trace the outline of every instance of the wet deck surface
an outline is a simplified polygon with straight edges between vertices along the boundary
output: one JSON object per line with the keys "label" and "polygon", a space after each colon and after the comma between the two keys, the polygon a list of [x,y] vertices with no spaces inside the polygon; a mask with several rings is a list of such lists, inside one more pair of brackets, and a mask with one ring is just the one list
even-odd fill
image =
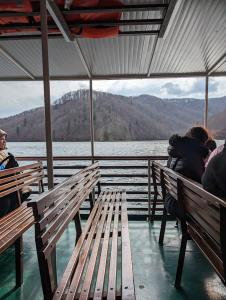
{"label": "wet deck surface", "polygon": [[[156,300],[163,299],[187,299],[192,300],[197,299],[201,300],[208,299],[218,300],[222,299],[226,299],[226,289],[205,259],[193,243],[189,241],[186,256],[181,290],[174,289],[174,283],[179,247],[179,231],[174,227],[175,222],[168,222],[163,248],[158,245],[158,237],[160,226],[160,222],[155,222],[153,226],[145,222],[134,221],[129,223],[135,281],[137,300],[150,299]],[[0,300],[5,299],[36,300],[43,299],[33,235],[33,228],[24,235],[24,285],[19,289],[13,290],[15,283],[14,248],[8,249],[5,253],[0,256]],[[59,268],[59,277],[62,272],[68,256],[72,252],[74,237],[74,227],[72,223],[59,243],[57,251],[57,256]]]}

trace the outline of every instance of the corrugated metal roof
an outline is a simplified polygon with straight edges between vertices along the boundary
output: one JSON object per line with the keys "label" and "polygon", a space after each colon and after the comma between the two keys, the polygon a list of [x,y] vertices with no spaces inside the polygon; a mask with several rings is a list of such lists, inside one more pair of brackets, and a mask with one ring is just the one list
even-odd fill
{"label": "corrugated metal roof", "polygon": [[[81,62],[77,52],[73,44],[67,43],[61,38],[59,39],[49,39],[49,58],[50,76],[55,76],[59,77],[64,76],[82,76],[87,77],[87,74]],[[42,77],[42,63],[41,40],[20,40],[0,41],[0,47],[5,50],[24,66],[32,74],[36,77]],[[17,74],[13,72],[7,74],[7,77],[12,76]],[[0,77],[4,77],[4,72],[0,71]],[[25,74],[23,72],[24,77],[26,78]]]}
{"label": "corrugated metal roof", "polygon": [[20,69],[7,58],[2,54],[0,52],[0,74],[4,74],[5,77],[11,77],[14,73],[14,76],[19,78],[23,77],[27,77],[24,72]]}
{"label": "corrugated metal roof", "polygon": [[[189,73],[202,75],[212,68],[216,63],[226,52],[226,4],[225,0],[177,0],[176,10],[169,23],[166,33],[163,38],[157,38],[153,35],[149,36],[145,35],[133,36],[120,36],[115,38],[103,39],[77,39],[84,58],[91,73],[94,78],[125,77],[143,77],[160,75],[161,76],[191,74]],[[67,43],[61,38],[49,39],[49,50],[50,72],[51,78],[60,78],[64,79],[68,78],[88,78],[87,72],[82,63],[80,56],[73,43]],[[36,39],[32,40],[16,40],[4,41],[0,39],[0,46],[38,80],[42,75],[42,70],[41,41]],[[28,75],[1,54],[0,57],[0,79],[8,78],[29,79]],[[142,12],[124,12],[122,16],[122,20],[133,19],[138,19],[161,18],[161,13],[157,11],[144,11]],[[147,30],[158,29],[160,25],[153,25],[137,26],[123,26],[123,30]],[[165,1],[140,1],[124,0],[124,5],[139,4],[162,3]],[[216,72],[226,72],[226,63],[223,62],[216,66]]]}
{"label": "corrugated metal roof", "polygon": [[212,1],[208,0],[191,1],[183,0],[178,10],[176,17],[173,21],[168,33],[163,39],[158,39],[156,48],[151,67],[151,73],[167,73],[206,72],[216,62],[219,57],[225,53],[226,49],[226,2],[221,0]]}
{"label": "corrugated metal roof", "polygon": [[94,76],[113,75],[122,75],[126,74],[135,75],[146,75],[148,68],[148,64],[150,60],[151,51],[147,51],[153,48],[154,38],[153,36],[148,37],[146,36],[138,37],[140,36],[134,36],[132,37],[121,37],[117,38],[107,39],[90,40],[80,39],[79,43],[81,46],[88,63],[91,67],[91,71]]}

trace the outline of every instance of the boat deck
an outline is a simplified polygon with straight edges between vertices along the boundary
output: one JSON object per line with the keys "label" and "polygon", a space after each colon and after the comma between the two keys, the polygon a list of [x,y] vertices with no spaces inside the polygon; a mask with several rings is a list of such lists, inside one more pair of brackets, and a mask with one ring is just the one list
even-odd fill
{"label": "boat deck", "polygon": [[[200,252],[191,241],[189,241],[185,261],[185,266],[182,281],[182,287],[179,291],[173,287],[177,263],[179,247],[179,240],[180,234],[177,228],[174,227],[175,221],[168,222],[166,231],[164,247],[158,246],[158,238],[160,227],[160,222],[156,221],[153,225],[143,221],[130,221],[129,223],[133,262],[137,300],[152,299],[170,300],[177,299],[198,299],[202,300],[207,299],[211,299],[215,300],[226,299],[226,288],[205,259]],[[15,282],[14,249],[10,248],[5,253],[0,256],[0,299],[15,300],[13,299],[36,300],[43,299],[36,254],[33,228],[24,234],[24,283],[22,287],[18,289],[14,289]],[[62,273],[69,254],[71,253],[74,241],[74,224],[71,224],[59,243],[57,250],[57,262],[59,266],[59,272]]]}

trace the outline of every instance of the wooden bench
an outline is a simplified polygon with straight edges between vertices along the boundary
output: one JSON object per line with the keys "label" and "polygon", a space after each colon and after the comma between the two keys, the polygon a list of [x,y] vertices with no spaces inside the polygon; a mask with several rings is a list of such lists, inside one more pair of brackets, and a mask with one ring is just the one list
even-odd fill
{"label": "wooden bench", "polygon": [[[79,219],[79,209],[81,205],[96,186],[100,178],[100,172],[97,163],[88,167],[71,177],[38,200],[29,203],[33,208],[35,218],[36,238],[36,242],[44,299],[102,299],[107,297],[107,299],[135,299],[130,242],[129,238],[128,221],[126,201],[126,194],[122,191],[102,191],[95,202],[85,226],[82,231]],[[54,254],[57,243],[72,219],[76,222],[76,238],[77,242],[59,284],[57,284],[55,272]],[[121,267],[121,287],[117,291],[117,271],[119,263]],[[108,288],[105,290],[107,284]]]}
{"label": "wooden bench", "polygon": [[226,202],[211,194],[204,190],[201,185],[169,169],[163,167],[163,177],[165,181],[166,190],[169,191],[178,202],[179,207],[184,211],[185,219],[181,221],[182,236],[175,283],[175,287],[180,287],[186,249],[187,241],[188,239],[192,239],[212,266],[225,285],[226,283]]}
{"label": "wooden bench", "polygon": [[13,193],[18,193],[16,198],[17,202],[16,204],[17,208],[11,212],[0,219],[0,254],[12,245],[15,244],[15,252],[16,274],[16,285],[17,287],[21,285],[23,281],[23,259],[22,255],[23,251],[22,234],[34,224],[34,220],[33,216],[32,209],[27,207],[26,203],[21,204],[20,192],[23,187],[33,183],[38,183],[40,186],[40,192],[43,188],[42,180],[44,175],[43,172],[43,167],[41,162],[37,163],[31,164],[21,167],[14,168],[2,171],[0,171],[0,202],[2,197],[10,195]]}

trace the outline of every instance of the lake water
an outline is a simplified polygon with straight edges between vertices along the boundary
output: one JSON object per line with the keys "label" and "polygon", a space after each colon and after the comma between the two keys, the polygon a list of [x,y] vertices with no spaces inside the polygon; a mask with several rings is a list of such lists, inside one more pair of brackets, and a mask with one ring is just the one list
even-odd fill
{"label": "lake water", "polygon": [[[144,141],[110,142],[95,142],[95,155],[114,156],[123,156],[130,155],[134,156],[159,155],[167,155],[168,140],[160,140],[158,141]],[[90,142],[53,142],[53,156],[82,156],[91,155],[91,149]],[[17,156],[46,156],[46,147],[44,142],[8,142],[7,145],[10,152]],[[216,142],[219,146],[224,143],[223,139]]]}

